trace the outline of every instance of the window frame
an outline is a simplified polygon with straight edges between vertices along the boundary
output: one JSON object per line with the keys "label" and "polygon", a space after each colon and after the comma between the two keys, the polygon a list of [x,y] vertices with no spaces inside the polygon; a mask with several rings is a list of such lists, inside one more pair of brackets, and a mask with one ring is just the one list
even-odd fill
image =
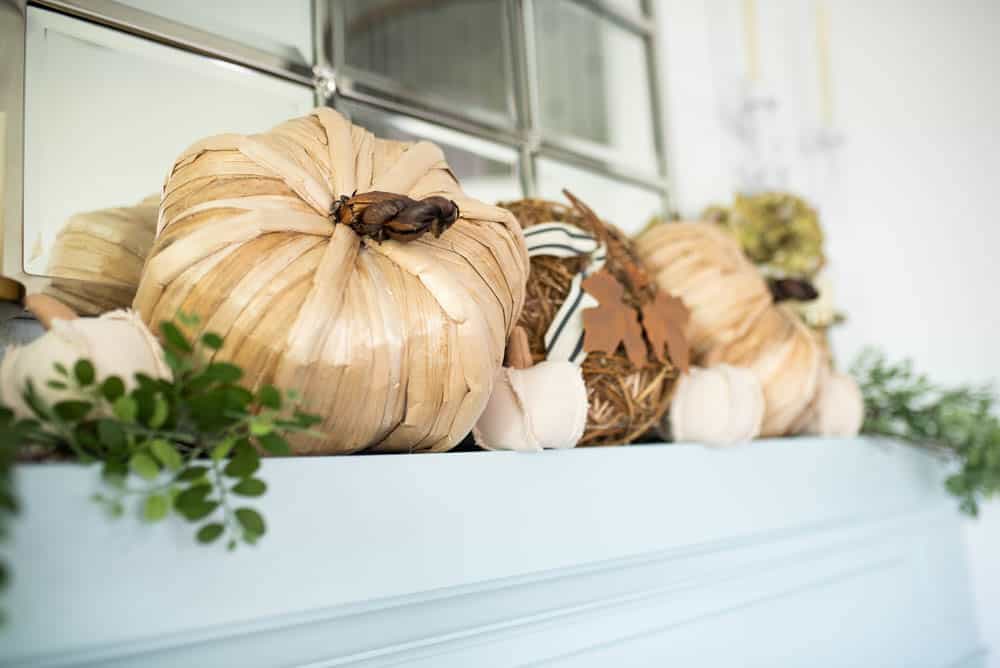
{"label": "window frame", "polygon": [[407,116],[509,147],[519,154],[518,171],[524,196],[537,195],[536,161],[541,158],[552,159],[651,191],[661,198],[664,210],[668,210],[669,194],[663,110],[659,71],[659,38],[653,0],[642,0],[640,17],[616,8],[603,0],[568,0],[642,39],[646,59],[656,171],[637,170],[569,137],[542,136],[539,120],[534,21],[535,0],[502,0],[505,18],[502,37],[508,57],[506,77],[510,80],[506,113],[458,108],[436,95],[415,95],[389,81],[345,64],[343,6],[339,0],[311,0],[312,63],[276,55],[253,46],[111,0],[0,0],[0,37],[5,45],[0,70],[0,109],[6,112],[5,182],[0,185],[4,197],[3,274],[33,288],[48,280],[27,274],[24,269],[23,230],[24,85],[26,12],[29,5],[51,10],[203,56],[227,62],[311,88],[317,105],[337,107],[340,100]]}

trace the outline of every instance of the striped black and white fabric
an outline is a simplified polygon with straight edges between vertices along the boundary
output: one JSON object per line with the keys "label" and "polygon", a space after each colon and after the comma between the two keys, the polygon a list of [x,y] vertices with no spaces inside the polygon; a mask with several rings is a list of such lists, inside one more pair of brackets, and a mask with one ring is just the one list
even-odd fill
{"label": "striped black and white fabric", "polygon": [[580,365],[587,354],[583,349],[583,310],[597,306],[598,302],[590,295],[583,291],[581,285],[583,280],[603,267],[606,259],[606,248],[594,236],[575,226],[557,222],[549,222],[530,227],[524,234],[529,256],[543,255],[564,258],[589,256],[591,260],[578,275],[573,278],[568,295],[558,311],[545,335],[546,357],[550,360],[568,361]]}

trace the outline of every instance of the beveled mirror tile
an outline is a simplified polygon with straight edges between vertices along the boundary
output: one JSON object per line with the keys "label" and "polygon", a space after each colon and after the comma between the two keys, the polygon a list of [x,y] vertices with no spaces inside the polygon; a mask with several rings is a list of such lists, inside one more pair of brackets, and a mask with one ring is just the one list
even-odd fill
{"label": "beveled mirror tile", "polygon": [[194,141],[223,132],[249,133],[262,131],[286,119],[306,112],[314,106],[312,89],[236,66],[176,49],[41,9],[29,6],[26,51],[23,269],[29,274],[48,275],[55,238],[73,215],[135,205],[152,194],[157,196],[175,157]]}

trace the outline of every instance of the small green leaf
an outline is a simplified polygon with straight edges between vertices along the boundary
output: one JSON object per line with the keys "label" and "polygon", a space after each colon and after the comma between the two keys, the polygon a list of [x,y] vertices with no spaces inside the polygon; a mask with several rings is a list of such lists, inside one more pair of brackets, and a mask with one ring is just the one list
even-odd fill
{"label": "small green leaf", "polygon": [[276,410],[280,410],[282,404],[281,393],[273,386],[269,385],[265,385],[258,391],[257,398],[257,402],[262,406]]}
{"label": "small green leaf", "polygon": [[166,495],[160,494],[155,494],[148,496],[145,502],[143,512],[143,516],[145,520],[152,522],[158,521],[166,517],[169,510],[169,499]]}
{"label": "small green leaf", "polygon": [[110,376],[103,381],[100,386],[101,395],[109,402],[113,402],[124,394],[125,389],[123,381],[118,376]]}
{"label": "small green leaf", "polygon": [[263,518],[256,510],[246,507],[236,509],[235,515],[240,524],[244,529],[253,533],[258,536],[263,535],[266,531],[266,526]]}
{"label": "small green leaf", "polygon": [[186,482],[192,482],[202,478],[208,473],[208,468],[203,466],[190,466],[183,471],[178,477],[178,480]]}
{"label": "small green leaf", "polygon": [[249,405],[253,400],[253,396],[251,392],[240,386],[228,386],[224,392],[225,404],[227,412],[237,412],[246,413]]}
{"label": "small green leaf", "polygon": [[218,539],[224,532],[224,528],[222,524],[216,523],[211,523],[205,525],[200,528],[196,535],[198,542],[205,544],[211,543]]}
{"label": "small green leaf", "polygon": [[98,452],[101,448],[101,444],[97,434],[97,427],[95,422],[88,421],[77,423],[73,430],[73,437],[80,446],[90,452]]}
{"label": "small green leaf", "polygon": [[197,327],[200,322],[200,317],[194,313],[187,313],[183,311],[178,311],[175,318],[183,325],[190,328]]}
{"label": "small green leaf", "polygon": [[231,437],[220,442],[212,449],[210,457],[215,461],[220,461],[226,458],[230,453],[237,440]]}
{"label": "small green leaf", "polygon": [[274,433],[269,434],[257,437],[257,442],[270,454],[278,456],[288,456],[292,454],[291,448],[286,440],[280,436]]}
{"label": "small green leaf", "polygon": [[256,418],[250,422],[250,433],[255,436],[263,436],[271,433],[273,429],[273,426],[270,421],[260,418]]}
{"label": "small green leaf", "polygon": [[46,382],[47,387],[57,390],[64,390],[68,389],[66,383],[60,381],[54,380],[50,380]]}
{"label": "small green leaf", "polygon": [[154,399],[153,410],[148,422],[149,426],[153,429],[159,429],[166,421],[169,415],[169,405],[163,395],[157,394]]}
{"label": "small green leaf", "polygon": [[90,402],[69,400],[56,403],[53,407],[54,412],[58,418],[66,422],[75,422],[81,420],[89,413],[93,406]]}
{"label": "small green leaf", "polygon": [[178,494],[175,500],[176,505],[180,509],[193,504],[204,502],[211,491],[210,487],[197,485],[199,486],[192,486]]}
{"label": "small green leaf", "polygon": [[168,366],[175,374],[175,376],[186,370],[188,366],[186,360],[182,359],[170,348],[166,348],[163,350],[164,358]]}
{"label": "small green leaf", "polygon": [[22,393],[22,398],[36,416],[41,420],[46,420],[50,417],[48,411],[43,401],[38,396],[34,386],[33,381],[29,378],[26,383],[25,389]]}
{"label": "small green leaf", "polygon": [[195,485],[178,494],[175,499],[175,507],[179,513],[189,521],[197,521],[207,516],[219,506],[218,502],[206,498],[211,491],[210,486],[200,485]]}
{"label": "small green leaf", "polygon": [[112,450],[120,450],[126,447],[126,436],[123,430],[119,424],[113,420],[109,419],[102,419],[97,422],[97,434],[98,438],[103,445]]}
{"label": "small green leaf", "polygon": [[120,420],[127,423],[131,423],[135,422],[138,412],[138,405],[136,400],[132,396],[125,395],[120,397],[113,402],[113,412]]}
{"label": "small green leaf", "polygon": [[76,362],[73,368],[74,375],[77,381],[80,385],[85,387],[91,385],[95,379],[95,371],[91,362],[85,359],[81,359]]}
{"label": "small green leaf", "polygon": [[257,497],[263,495],[266,491],[267,487],[265,482],[257,478],[249,478],[242,480],[231,488],[234,493],[242,496],[253,497]]}
{"label": "small green leaf", "polygon": [[148,444],[152,453],[168,470],[175,471],[179,470],[183,464],[183,458],[174,445],[162,439],[155,439]]}
{"label": "small green leaf", "polygon": [[255,454],[244,454],[242,453],[232,458],[223,471],[227,476],[235,478],[243,478],[248,477],[257,471],[260,464],[259,457]]}
{"label": "small green leaf", "polygon": [[286,391],[287,398],[291,401],[298,401],[301,397],[299,390],[291,389]]}
{"label": "small green leaf", "polygon": [[207,347],[216,350],[220,349],[223,344],[223,339],[217,333],[208,332],[203,335],[201,339],[202,343]]}
{"label": "small green leaf", "polygon": [[205,367],[204,375],[220,383],[227,384],[234,383],[238,381],[242,378],[243,374],[242,370],[236,365],[225,362],[214,362]]}
{"label": "small green leaf", "polygon": [[190,506],[182,514],[188,521],[197,521],[206,517],[216,510],[220,504],[216,501],[204,501],[204,502]]}
{"label": "small green leaf", "polygon": [[170,322],[166,321],[160,323],[160,332],[164,337],[168,345],[186,353],[191,353],[193,350],[189,342],[177,326]]}
{"label": "small green leaf", "polygon": [[316,415],[296,410],[294,414],[295,419],[304,430],[322,422],[322,418]]}
{"label": "small green leaf", "polygon": [[136,453],[129,459],[129,466],[131,470],[141,477],[147,480],[153,480],[159,475],[159,468],[155,461],[148,455],[144,453]]}
{"label": "small green leaf", "polygon": [[102,478],[106,484],[115,489],[124,489],[127,475],[128,469],[125,463],[121,461],[110,460],[105,462],[102,471]]}
{"label": "small green leaf", "polygon": [[59,362],[55,362],[53,366],[56,372],[60,375],[67,377],[69,376],[68,369],[63,363]]}

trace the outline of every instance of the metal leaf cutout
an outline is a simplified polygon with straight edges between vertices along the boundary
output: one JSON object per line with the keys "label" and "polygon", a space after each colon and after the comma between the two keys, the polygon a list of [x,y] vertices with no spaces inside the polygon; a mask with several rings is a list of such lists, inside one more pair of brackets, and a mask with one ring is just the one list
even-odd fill
{"label": "metal leaf cutout", "polygon": [[614,353],[620,344],[624,344],[628,359],[637,370],[645,366],[647,359],[647,347],[642,335],[642,330],[636,311],[623,302],[624,288],[607,270],[602,270],[584,280],[581,285],[586,292],[596,298],[599,303],[598,307],[583,310],[584,336],[584,349],[588,352],[600,351],[610,355]]}
{"label": "metal leaf cutout", "polygon": [[663,290],[659,290],[654,300],[642,306],[642,324],[654,356],[661,362],[666,363],[665,348],[669,353],[670,360],[683,374],[689,370],[689,346],[684,332],[690,314],[682,300]]}

